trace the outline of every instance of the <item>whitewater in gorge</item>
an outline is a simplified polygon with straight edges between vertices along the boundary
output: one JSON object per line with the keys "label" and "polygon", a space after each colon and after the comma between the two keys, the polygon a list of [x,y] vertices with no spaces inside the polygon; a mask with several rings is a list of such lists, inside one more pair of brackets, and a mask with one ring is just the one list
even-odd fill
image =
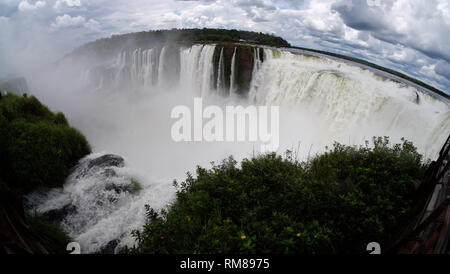
{"label": "whitewater in gorge", "polygon": [[[125,245],[131,245],[135,242],[129,231],[140,228],[145,222],[145,204],[159,210],[173,202],[176,190],[172,185],[173,179],[184,180],[186,171],[195,172],[196,165],[209,167],[211,161],[219,162],[232,154],[237,161],[258,154],[258,146],[250,142],[231,143],[203,142],[173,142],[169,132],[174,122],[170,117],[171,108],[178,105],[193,106],[193,97],[202,97],[205,105],[239,105],[280,106],[280,146],[278,153],[283,154],[288,148],[295,151],[301,161],[322,152],[336,141],[348,145],[363,145],[374,136],[389,136],[392,143],[398,143],[403,136],[411,141],[426,158],[435,159],[450,130],[450,104],[448,100],[404,81],[399,81],[387,74],[346,61],[289,49],[277,49],[259,46],[251,48],[251,55],[248,85],[242,84],[240,67],[239,44],[227,49],[214,44],[196,45],[188,47],[163,46],[146,49],[121,50],[113,57],[108,57],[94,63],[67,61],[65,65],[76,70],[73,75],[82,86],[79,92],[54,95],[51,105],[65,112],[70,122],[84,134],[92,145],[94,153],[83,159],[62,188],[54,189],[47,193],[34,193],[28,197],[30,203],[40,212],[59,212],[64,215],[60,222],[74,240],[80,243],[83,253],[95,253],[110,249],[116,252]],[[93,166],[94,159],[111,153],[124,158],[123,163],[119,160],[108,166]],[[136,181],[141,187],[135,191],[122,191],[136,185]],[[79,103],[75,110],[73,102]]]}

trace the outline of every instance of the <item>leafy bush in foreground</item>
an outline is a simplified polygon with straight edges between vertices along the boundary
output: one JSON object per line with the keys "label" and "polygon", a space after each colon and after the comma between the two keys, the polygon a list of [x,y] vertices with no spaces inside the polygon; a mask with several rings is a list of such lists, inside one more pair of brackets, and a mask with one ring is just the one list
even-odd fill
{"label": "leafy bush in foreground", "polygon": [[66,248],[67,244],[73,241],[68,234],[64,231],[60,225],[53,222],[49,220],[44,216],[33,211],[26,213],[26,219],[33,231],[45,244],[45,248],[54,254],[66,254]]}
{"label": "leafy bush in foreground", "polygon": [[307,162],[297,162],[288,151],[286,157],[270,154],[243,160],[240,168],[232,157],[209,169],[198,167],[196,179],[190,175],[179,187],[175,202],[166,209],[159,213],[147,206],[148,221],[141,231],[132,231],[138,246],[122,250],[131,253],[175,253],[363,253],[368,242],[376,241],[381,242],[397,232],[398,227],[408,216],[412,202],[412,181],[423,177],[426,168],[412,143],[405,141],[390,147],[387,137],[374,139],[374,148],[364,147],[358,148],[335,144],[333,148]]}
{"label": "leafy bush in foreground", "polygon": [[90,152],[90,147],[84,136],[75,129],[69,126],[63,113],[54,114],[45,106],[40,103],[35,97],[19,96],[9,94],[0,98],[0,175],[10,190],[18,194],[25,194],[39,187],[56,187],[62,185],[70,170],[77,162],[81,158]]}

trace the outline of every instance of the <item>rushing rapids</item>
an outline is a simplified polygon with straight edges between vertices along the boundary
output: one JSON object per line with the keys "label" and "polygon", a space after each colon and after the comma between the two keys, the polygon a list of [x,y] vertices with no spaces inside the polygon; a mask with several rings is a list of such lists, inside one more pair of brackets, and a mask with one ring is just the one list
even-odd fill
{"label": "rushing rapids", "polygon": [[[198,44],[190,46],[164,45],[146,49],[123,50],[94,64],[79,64],[81,81],[85,88],[100,95],[82,105],[87,114],[96,109],[95,115],[71,118],[93,145],[96,152],[105,151],[119,154],[126,159],[121,166],[109,167],[110,173],[103,167],[89,169],[83,168],[91,161],[105,153],[95,154],[83,159],[62,189],[54,190],[45,195],[35,193],[29,197],[30,204],[43,214],[71,206],[76,209],[64,215],[61,222],[73,238],[82,245],[82,251],[89,253],[104,251],[113,247],[117,252],[122,245],[134,243],[129,233],[133,229],[139,229],[145,221],[144,205],[149,204],[158,210],[172,201],[174,191],[171,184],[173,178],[183,178],[182,174],[198,165],[206,166],[211,161],[217,161],[231,154],[238,160],[249,156],[254,150],[253,144],[227,144],[197,143],[175,144],[170,138],[170,109],[175,105],[188,102],[194,97],[203,97],[207,102],[221,106],[233,104],[279,105],[281,110],[280,125],[281,151],[294,148],[302,159],[321,151],[335,141],[353,145],[362,145],[373,136],[391,136],[393,142],[403,137],[414,142],[420,152],[429,158],[435,158],[450,129],[450,105],[448,100],[403,82],[395,81],[383,74],[343,61],[286,50],[243,45]],[[139,192],[117,191],[119,186],[125,190],[135,178],[143,188]]]}

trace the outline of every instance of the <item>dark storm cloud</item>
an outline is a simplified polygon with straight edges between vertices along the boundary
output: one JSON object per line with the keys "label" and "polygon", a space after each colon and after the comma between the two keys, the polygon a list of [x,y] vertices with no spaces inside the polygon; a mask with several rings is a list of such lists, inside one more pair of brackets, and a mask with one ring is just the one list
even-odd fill
{"label": "dark storm cloud", "polygon": [[435,71],[440,75],[447,78],[448,79],[450,79],[450,64],[446,62],[439,62],[436,66]]}
{"label": "dark storm cloud", "polygon": [[381,31],[384,27],[384,17],[380,9],[371,7],[369,7],[366,1],[357,0],[355,1],[345,1],[336,3],[331,6],[333,10],[338,12],[346,25],[357,30],[368,31]]}

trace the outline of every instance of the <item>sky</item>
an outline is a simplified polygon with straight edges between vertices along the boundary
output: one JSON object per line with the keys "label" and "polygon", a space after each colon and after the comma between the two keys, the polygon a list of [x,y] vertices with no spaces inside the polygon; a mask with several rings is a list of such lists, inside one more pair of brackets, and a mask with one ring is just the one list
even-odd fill
{"label": "sky", "polygon": [[227,0],[178,1],[172,0],[161,1],[147,0],[0,0],[0,76],[20,74],[24,69],[34,68],[53,62],[84,43],[116,34],[159,29],[182,28],[201,28],[205,27],[248,30],[274,34],[282,37],[293,45],[329,51],[361,58],[405,73],[432,85],[450,94],[450,0]]}

